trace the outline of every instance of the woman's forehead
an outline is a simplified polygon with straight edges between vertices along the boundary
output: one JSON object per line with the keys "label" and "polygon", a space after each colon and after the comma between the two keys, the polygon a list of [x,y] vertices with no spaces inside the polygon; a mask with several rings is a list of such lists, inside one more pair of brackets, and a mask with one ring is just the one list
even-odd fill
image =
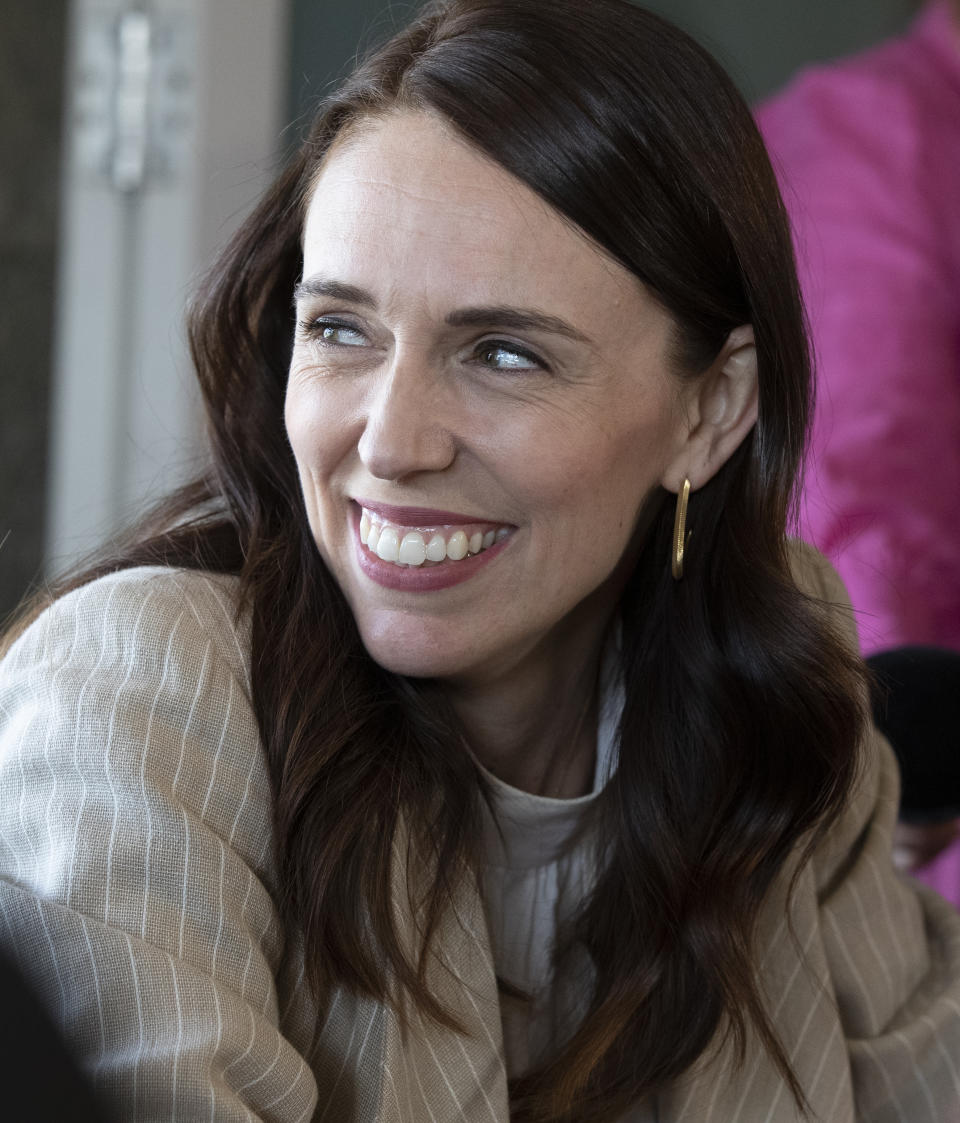
{"label": "woman's forehead", "polygon": [[335,143],[316,177],[307,210],[304,237],[304,274],[356,269],[369,275],[342,279],[367,287],[377,280],[373,275],[400,269],[427,283],[452,283],[475,287],[494,286],[500,299],[515,289],[517,299],[535,289],[542,299],[619,303],[642,292],[635,278],[521,181],[459,137],[448,124],[432,113],[399,112],[364,122]]}
{"label": "woman's forehead", "polygon": [[472,205],[497,210],[512,206],[522,209],[538,203],[548,215],[552,209],[519,180],[460,135],[448,121],[433,111],[393,110],[386,113],[361,117],[341,130],[324,157],[313,180],[313,195],[322,186],[326,192],[343,185],[349,190],[357,184],[392,193],[398,191],[412,199],[421,198],[438,205]]}

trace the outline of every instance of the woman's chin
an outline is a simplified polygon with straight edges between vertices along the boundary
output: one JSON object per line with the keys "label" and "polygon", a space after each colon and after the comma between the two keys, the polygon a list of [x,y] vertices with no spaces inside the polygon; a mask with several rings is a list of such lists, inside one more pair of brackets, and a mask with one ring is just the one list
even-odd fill
{"label": "woman's chin", "polygon": [[411,678],[450,678],[469,669],[468,659],[461,661],[436,648],[428,649],[419,649],[415,647],[399,648],[395,645],[373,644],[365,644],[367,652],[378,665],[389,672]]}
{"label": "woman's chin", "polygon": [[477,660],[476,650],[461,642],[458,637],[449,635],[449,625],[438,627],[435,622],[430,626],[407,618],[398,620],[391,626],[380,623],[375,627],[360,627],[362,641],[370,657],[385,670],[403,676],[419,678],[447,678],[467,672]]}

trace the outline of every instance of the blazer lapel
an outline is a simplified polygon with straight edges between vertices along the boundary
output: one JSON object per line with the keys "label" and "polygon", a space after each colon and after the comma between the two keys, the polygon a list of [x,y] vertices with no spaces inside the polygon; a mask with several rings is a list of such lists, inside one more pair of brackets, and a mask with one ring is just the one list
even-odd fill
{"label": "blazer lapel", "polygon": [[[508,1123],[509,1111],[497,982],[486,921],[478,889],[472,881],[465,881],[440,931],[426,978],[431,991],[464,1027],[462,1034],[438,1025],[410,1009],[405,1028],[394,1013],[387,1010],[378,1123]],[[412,948],[417,931],[403,863],[395,849],[394,898],[402,931],[407,934]]]}
{"label": "blazer lapel", "polygon": [[779,881],[762,909],[756,946],[762,949],[760,976],[767,1009],[796,1074],[809,1099],[811,1115],[801,1114],[783,1078],[749,1028],[743,1064],[738,1064],[732,1041],[721,1039],[669,1091],[658,1098],[658,1123],[726,1123],[742,1120],[752,1123],[805,1123],[809,1118],[839,1123],[854,1123],[854,1110],[844,1040],[819,927],[812,871],[808,865],[800,875],[792,905],[792,932],[786,917],[786,886],[790,870]]}

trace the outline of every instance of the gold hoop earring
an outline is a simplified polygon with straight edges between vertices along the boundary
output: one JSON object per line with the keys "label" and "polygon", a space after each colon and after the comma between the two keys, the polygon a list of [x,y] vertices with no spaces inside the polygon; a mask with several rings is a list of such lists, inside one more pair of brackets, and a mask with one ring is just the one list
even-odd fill
{"label": "gold hoop earring", "polygon": [[678,493],[674,526],[671,565],[672,576],[676,580],[680,580],[683,575],[685,549],[688,544],[692,532],[686,532],[686,522],[688,502],[690,491],[690,479],[685,478],[681,489]]}

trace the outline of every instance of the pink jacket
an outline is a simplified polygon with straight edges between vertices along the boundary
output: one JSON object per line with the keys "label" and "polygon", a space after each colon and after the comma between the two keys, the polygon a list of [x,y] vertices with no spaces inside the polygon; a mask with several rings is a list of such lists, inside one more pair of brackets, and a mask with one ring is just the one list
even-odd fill
{"label": "pink jacket", "polygon": [[833,560],[850,591],[865,652],[914,642],[960,648],[960,35],[943,0],[928,6],[906,35],[849,60],[808,70],[757,112],[793,222],[801,281],[808,309],[818,371],[818,397],[802,513],[802,533]]}

